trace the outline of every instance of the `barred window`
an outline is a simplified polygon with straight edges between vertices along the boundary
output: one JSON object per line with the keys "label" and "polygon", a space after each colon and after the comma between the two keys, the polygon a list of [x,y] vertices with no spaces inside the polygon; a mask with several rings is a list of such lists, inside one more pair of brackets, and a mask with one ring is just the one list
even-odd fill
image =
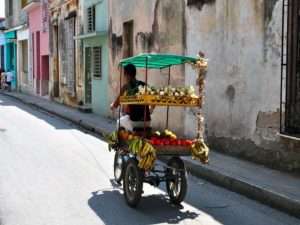
{"label": "barred window", "polygon": [[94,6],[92,6],[88,8],[87,11],[87,31],[89,32],[93,32],[95,31],[95,27],[96,7]]}
{"label": "barred window", "polygon": [[94,78],[102,78],[102,48],[100,47],[93,47],[93,51],[92,55],[93,63],[92,62],[93,68],[93,74]]}

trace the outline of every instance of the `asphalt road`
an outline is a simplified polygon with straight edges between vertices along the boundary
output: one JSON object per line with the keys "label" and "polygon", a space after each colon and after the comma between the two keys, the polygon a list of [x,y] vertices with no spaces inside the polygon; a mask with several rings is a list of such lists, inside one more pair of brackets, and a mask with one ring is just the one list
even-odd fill
{"label": "asphalt road", "polygon": [[0,225],[98,225],[102,224],[113,225],[185,224],[212,225],[300,225],[300,220],[234,193],[213,185],[205,181],[189,176],[189,188],[186,200],[181,207],[169,205],[163,186],[156,188],[147,185],[143,186],[145,193],[138,209],[132,209],[126,206],[121,188],[114,184],[112,167],[113,159],[113,153],[108,152],[106,143],[98,138],[79,130],[71,124],[65,121],[24,105],[9,98],[0,95]]}

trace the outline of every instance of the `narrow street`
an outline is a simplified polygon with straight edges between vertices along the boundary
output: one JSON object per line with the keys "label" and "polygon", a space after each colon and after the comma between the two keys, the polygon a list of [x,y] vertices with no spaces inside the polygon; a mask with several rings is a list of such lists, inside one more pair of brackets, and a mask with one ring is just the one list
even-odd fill
{"label": "narrow street", "polygon": [[98,224],[117,225],[183,224],[192,224],[215,225],[219,224],[232,225],[299,225],[300,221],[295,218],[248,199],[242,196],[213,185],[205,181],[189,176],[189,186],[187,198],[182,207],[176,207],[169,204],[162,185],[159,189],[146,185],[144,187],[144,196],[138,208],[133,210],[126,205],[120,188],[113,183],[113,153],[108,152],[107,145],[103,140],[79,130],[71,124],[53,116],[36,110],[0,94],[0,225],[94,225]]}

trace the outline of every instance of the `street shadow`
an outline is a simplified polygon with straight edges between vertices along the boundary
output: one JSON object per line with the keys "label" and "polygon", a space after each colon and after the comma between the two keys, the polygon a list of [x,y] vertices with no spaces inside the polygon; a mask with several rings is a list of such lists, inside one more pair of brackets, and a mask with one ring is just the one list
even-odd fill
{"label": "street shadow", "polygon": [[142,204],[139,205],[137,209],[130,208],[126,203],[123,195],[119,187],[117,187],[111,190],[100,190],[92,193],[91,197],[88,201],[89,206],[103,222],[107,225],[145,225],[165,223],[172,224],[177,224],[184,220],[197,218],[200,215],[197,213],[182,209],[183,207],[170,204],[167,199],[166,195],[153,195],[143,196],[142,200]]}
{"label": "street shadow", "polygon": [[61,119],[35,106],[31,105],[26,105],[23,103],[17,100],[11,99],[12,98],[6,96],[0,95],[1,96],[0,101],[0,106],[9,107],[15,107],[22,111],[27,113],[37,118],[37,119],[45,121],[47,123],[52,126],[56,129],[75,129],[72,127],[72,123]]}

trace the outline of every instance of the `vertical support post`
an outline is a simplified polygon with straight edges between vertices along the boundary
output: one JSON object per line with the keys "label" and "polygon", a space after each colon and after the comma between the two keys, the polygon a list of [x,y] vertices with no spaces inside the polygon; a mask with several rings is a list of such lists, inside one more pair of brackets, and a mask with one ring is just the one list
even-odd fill
{"label": "vertical support post", "polygon": [[[119,66],[120,70],[120,77],[119,84],[120,82],[119,93],[121,96],[122,84],[122,74],[123,70],[122,72],[123,67],[121,66]],[[122,109],[121,105],[119,105],[119,109],[118,122],[118,130],[120,129],[120,125],[121,111],[121,107]]]}
{"label": "vertical support post", "polygon": [[203,139],[204,127],[204,118],[202,114],[202,108],[204,99],[204,93],[203,95],[205,83],[204,79],[205,79],[206,68],[203,68],[201,65],[198,72],[198,78],[199,92],[200,102],[199,107],[199,111],[197,115],[198,123],[198,127],[197,138],[199,139]]}
{"label": "vertical support post", "polygon": [[[147,95],[148,77],[148,58],[146,55],[145,64],[146,64],[145,69],[145,94]],[[144,107],[144,138],[146,135],[146,126],[147,112],[147,108],[150,106],[146,105]]]}
{"label": "vertical support post", "polygon": [[[168,129],[169,123],[169,106],[167,106],[167,112],[166,125],[166,129]],[[169,66],[168,71],[168,87],[170,84],[170,80],[171,66]]]}

